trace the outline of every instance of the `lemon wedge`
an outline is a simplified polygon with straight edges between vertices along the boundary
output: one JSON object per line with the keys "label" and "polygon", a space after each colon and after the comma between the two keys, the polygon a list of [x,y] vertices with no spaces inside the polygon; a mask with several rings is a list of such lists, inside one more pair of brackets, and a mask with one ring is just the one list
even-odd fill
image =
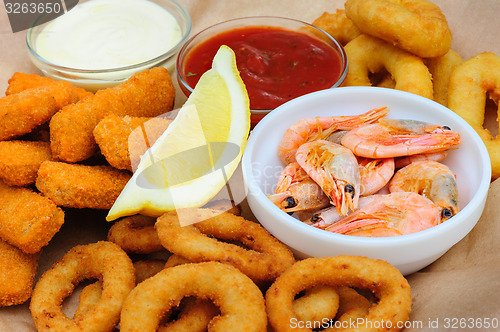
{"label": "lemon wedge", "polygon": [[138,167],[105,218],[109,221],[125,216],[136,214],[159,216],[168,211],[179,209],[202,206],[220,191],[237,168],[243,154],[250,128],[250,112],[248,95],[236,65],[234,52],[228,46],[221,46],[213,60],[212,68],[202,75],[194,90],[174,120],[166,130],[142,157]]}

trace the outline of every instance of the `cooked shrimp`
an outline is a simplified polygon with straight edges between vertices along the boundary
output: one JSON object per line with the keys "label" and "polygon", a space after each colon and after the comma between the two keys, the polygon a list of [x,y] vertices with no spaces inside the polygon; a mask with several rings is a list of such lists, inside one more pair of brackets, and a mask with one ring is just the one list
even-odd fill
{"label": "cooked shrimp", "polygon": [[[308,219],[304,219],[298,218],[303,221],[307,224],[313,225],[315,227],[319,228],[323,228],[336,222],[346,217],[338,213],[336,207],[332,206],[325,208],[311,214]],[[361,208],[367,205],[377,198],[380,195],[372,195],[368,196],[360,197],[358,203],[358,208]]]}
{"label": "cooked shrimp", "polygon": [[276,193],[267,197],[281,209],[286,212],[297,212],[323,208],[329,205],[329,200],[320,187],[309,176],[300,166],[296,161],[286,166],[279,178]]}
{"label": "cooked shrimp", "polygon": [[378,123],[360,126],[349,131],[342,139],[342,144],[350,149],[355,155],[370,158],[382,158],[406,156],[410,155],[443,151],[453,146],[460,144],[460,133],[451,131],[449,127],[436,125],[414,120],[379,119]]}
{"label": "cooked shrimp", "polygon": [[297,162],[320,187],[341,215],[346,215],[349,211],[357,208],[360,191],[360,183],[361,183],[357,159],[350,150],[340,145],[323,140],[314,141],[306,143],[300,146],[296,153],[296,158]]}
{"label": "cooked shrimp", "polygon": [[430,228],[440,223],[440,215],[439,210],[435,204],[430,200],[418,194],[411,192],[396,192],[386,195],[377,195],[373,201],[367,205],[355,211],[346,217],[325,228],[325,230],[335,233],[357,236],[372,237],[383,237],[410,234]]}
{"label": "cooked shrimp", "polygon": [[453,173],[446,165],[434,161],[426,160],[414,162],[407,166],[397,171],[394,176],[389,185],[389,192],[414,192],[422,195],[434,202],[439,208],[441,215],[441,220],[445,221],[458,213],[459,209],[458,205],[459,201],[457,184]]}
{"label": "cooked shrimp", "polygon": [[427,153],[408,156],[404,157],[400,157],[394,158],[395,166],[396,169],[398,169],[406,166],[413,162],[419,161],[430,160],[438,162],[443,160],[445,159],[447,155],[447,151],[440,151],[442,152]]}
{"label": "cooked shrimp", "polygon": [[336,131],[324,139],[331,142],[333,143],[340,144],[341,144],[341,141],[344,136],[348,133],[348,130],[340,130]]}
{"label": "cooked shrimp", "polygon": [[369,111],[361,115],[349,116],[330,116],[301,119],[289,128],[284,135],[279,146],[279,158],[286,164],[295,161],[295,153],[301,144],[319,139],[323,139],[327,137],[337,130],[350,130],[359,125],[366,123],[371,123],[386,115],[389,110],[385,107],[381,107]]}
{"label": "cooked shrimp", "polygon": [[390,180],[394,173],[395,167],[394,158],[375,159],[365,158],[358,158],[361,180],[361,187],[360,196],[366,196],[374,194],[384,187]]}

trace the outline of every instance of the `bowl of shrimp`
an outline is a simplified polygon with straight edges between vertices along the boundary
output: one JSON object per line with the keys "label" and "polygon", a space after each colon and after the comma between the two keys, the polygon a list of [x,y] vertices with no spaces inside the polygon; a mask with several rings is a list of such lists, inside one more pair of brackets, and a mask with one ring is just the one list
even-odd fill
{"label": "bowl of shrimp", "polygon": [[285,103],[263,119],[251,132],[242,161],[242,168],[249,206],[258,221],[271,233],[290,248],[298,258],[349,255],[365,256],[388,261],[406,275],[420,270],[435,261],[469,233],[477,223],[483,211],[491,179],[491,167],[488,153],[480,137],[462,118],[447,108],[427,98],[398,90],[373,87],[342,87],[311,93]]}

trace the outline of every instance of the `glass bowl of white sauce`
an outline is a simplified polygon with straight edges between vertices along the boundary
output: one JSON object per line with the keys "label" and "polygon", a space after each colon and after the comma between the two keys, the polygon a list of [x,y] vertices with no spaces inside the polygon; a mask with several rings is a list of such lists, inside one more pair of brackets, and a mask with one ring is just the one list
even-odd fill
{"label": "glass bowl of white sauce", "polygon": [[38,25],[37,20],[43,20],[43,16],[39,17],[28,31],[26,39],[30,57],[34,64],[47,76],[57,80],[65,80],[75,85],[92,91],[113,86],[123,82],[135,73],[152,67],[165,66],[173,76],[177,52],[190,34],[192,25],[191,18],[186,9],[174,0],[82,0],[73,8],[63,15],[49,22]]}

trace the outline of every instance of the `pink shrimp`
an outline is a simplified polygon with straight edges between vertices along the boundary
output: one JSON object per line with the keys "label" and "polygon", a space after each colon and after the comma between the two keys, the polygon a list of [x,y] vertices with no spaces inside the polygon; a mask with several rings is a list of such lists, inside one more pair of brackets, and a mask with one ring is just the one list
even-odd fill
{"label": "pink shrimp", "polygon": [[442,222],[457,214],[459,210],[459,195],[454,173],[445,165],[435,161],[426,160],[414,162],[396,172],[389,185],[389,190],[391,193],[396,192],[414,192],[422,195],[428,198],[436,204],[440,212]]}
{"label": "pink shrimp", "polygon": [[460,144],[460,134],[451,130],[446,126],[440,126],[419,121],[411,120],[380,119],[377,123],[360,126],[349,131],[342,139],[342,144],[350,149],[355,155],[370,158],[382,158],[406,156],[410,155],[443,151],[453,146]]}
{"label": "pink shrimp", "polygon": [[[338,213],[336,207],[332,206],[310,213],[307,219],[305,217],[304,219],[298,218],[307,224],[312,225],[318,228],[324,228],[346,217]],[[379,195],[369,195],[371,196],[360,197],[358,203],[358,208],[361,208],[367,205],[376,199]]]}
{"label": "pink shrimp", "polygon": [[279,146],[279,158],[286,164],[295,161],[295,154],[298,148],[304,143],[320,139],[324,139],[337,130],[350,130],[355,127],[365,123],[371,123],[379,119],[387,114],[389,110],[385,107],[381,107],[369,111],[361,115],[349,116],[330,116],[301,119],[289,128],[284,135]]}
{"label": "pink shrimp", "polygon": [[375,159],[365,158],[358,158],[361,180],[361,187],[360,196],[366,196],[374,194],[383,188],[390,180],[394,174],[395,169],[394,158]]}
{"label": "pink shrimp", "polygon": [[355,211],[346,217],[325,228],[325,230],[335,233],[357,236],[372,237],[383,237],[410,234],[430,228],[439,224],[441,220],[439,210],[435,204],[430,200],[418,194],[410,192],[396,192],[386,195],[377,195],[375,199],[367,205]]}
{"label": "pink shrimp", "polygon": [[323,140],[314,141],[306,143],[300,146],[296,153],[296,161],[321,188],[340,214],[345,215],[350,211],[357,208],[360,191],[360,177],[358,164],[356,158],[351,151],[340,145]]}
{"label": "pink shrimp", "polygon": [[395,166],[396,169],[399,169],[408,165],[413,162],[419,161],[430,160],[439,162],[445,159],[447,155],[447,151],[442,151],[440,152],[428,153],[412,155],[411,156],[401,157],[394,158]]}
{"label": "pink shrimp", "polygon": [[286,166],[279,178],[276,193],[267,197],[281,209],[287,213],[320,209],[329,205],[329,200],[323,192],[319,185],[314,182],[298,163],[294,162]]}

